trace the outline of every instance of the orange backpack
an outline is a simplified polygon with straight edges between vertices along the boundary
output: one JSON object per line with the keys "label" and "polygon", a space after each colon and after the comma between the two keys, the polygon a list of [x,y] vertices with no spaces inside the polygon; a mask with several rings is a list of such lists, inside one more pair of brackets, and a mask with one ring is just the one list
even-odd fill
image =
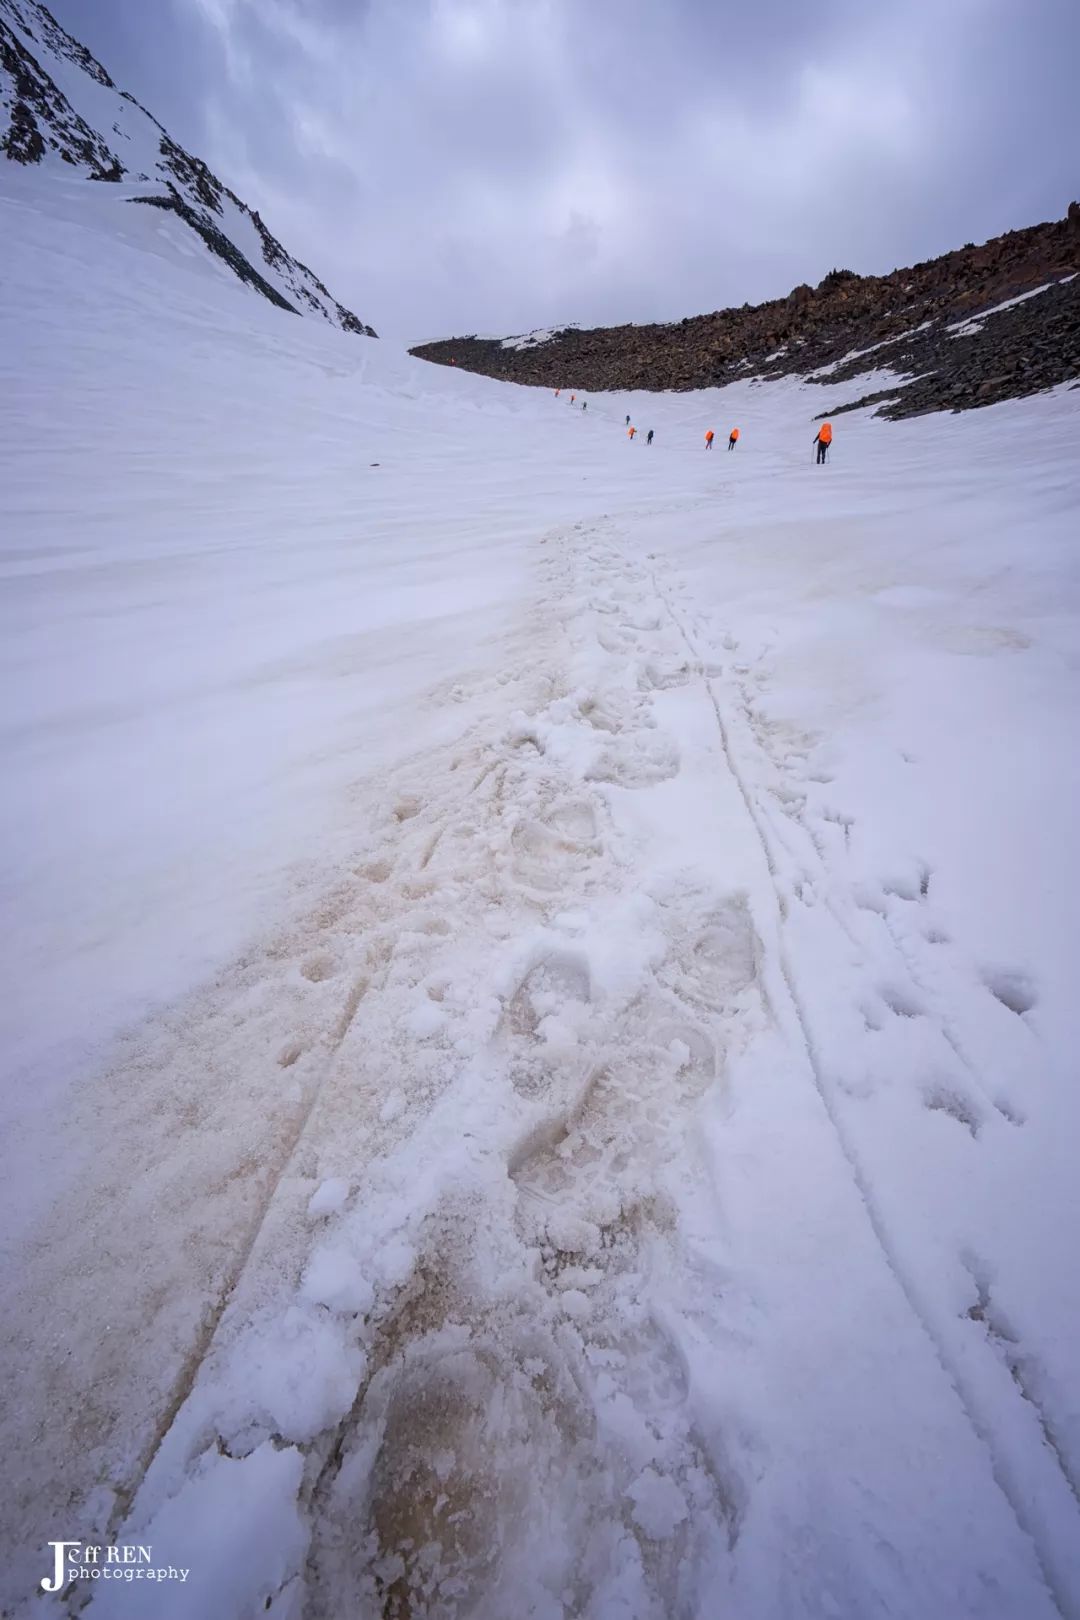
{"label": "orange backpack", "polygon": [[824,421],[820,428],[818,437],[821,443],[827,445],[831,443],[832,435],[832,428],[830,423]]}

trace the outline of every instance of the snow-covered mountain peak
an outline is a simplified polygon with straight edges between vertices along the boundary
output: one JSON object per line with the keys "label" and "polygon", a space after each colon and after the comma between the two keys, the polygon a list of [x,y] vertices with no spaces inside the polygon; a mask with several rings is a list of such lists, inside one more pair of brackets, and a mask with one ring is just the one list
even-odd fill
{"label": "snow-covered mountain peak", "polygon": [[203,161],[187,152],[129,92],[119,89],[103,66],[59,25],[40,0],[0,0],[0,154],[19,163],[60,167],[102,182],[146,182],[146,194],[124,193],[124,199],[167,209],[179,216],[241,279],[275,304],[299,314],[317,314],[344,330],[375,338],[375,331],[337,301],[309,268],[289,254],[254,211],[217,178]]}

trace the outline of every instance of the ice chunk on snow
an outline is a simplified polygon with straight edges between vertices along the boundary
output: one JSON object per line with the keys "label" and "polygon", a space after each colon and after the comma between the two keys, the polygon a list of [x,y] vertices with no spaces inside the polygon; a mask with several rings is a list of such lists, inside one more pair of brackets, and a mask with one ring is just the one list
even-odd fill
{"label": "ice chunk on snow", "polygon": [[303,1278],[302,1291],[305,1298],[334,1310],[362,1314],[370,1310],[374,1296],[372,1286],[359,1272],[355,1258],[342,1248],[328,1244],[316,1250],[308,1264]]}
{"label": "ice chunk on snow", "polygon": [[208,1615],[260,1614],[301,1566],[307,1537],[296,1500],[303,1468],[300,1452],[265,1443],[245,1458],[235,1459],[212,1452],[205,1453],[175,1496],[165,1502],[145,1527],[139,1527],[137,1540],[152,1547],[156,1565],[188,1570],[187,1578],[155,1581],[152,1603],[140,1606],[127,1582],[95,1582],[93,1610],[105,1620],[128,1620],[135,1611],[153,1612],[157,1620],[201,1620]]}
{"label": "ice chunk on snow", "polygon": [[686,1519],[688,1510],[682,1494],[673,1481],[650,1467],[643,1470],[628,1492],[634,1504],[634,1520],[651,1540],[663,1540],[669,1538],[680,1523]]}
{"label": "ice chunk on snow", "polygon": [[592,1313],[592,1303],[587,1295],[579,1289],[566,1289],[559,1298],[566,1313],[576,1320],[583,1319]]}
{"label": "ice chunk on snow", "polygon": [[341,1321],[292,1306],[272,1328],[256,1327],[244,1338],[236,1359],[238,1386],[242,1377],[249,1400],[281,1435],[294,1442],[306,1442],[343,1416],[352,1404],[367,1363],[363,1352],[349,1341]]}
{"label": "ice chunk on snow", "polygon": [[308,1215],[314,1217],[318,1217],[339,1211],[344,1205],[347,1199],[349,1190],[348,1182],[341,1178],[326,1178],[308,1202]]}
{"label": "ice chunk on snow", "polygon": [[417,1039],[430,1038],[439,1032],[446,1024],[446,1015],[434,1002],[425,999],[408,1014],[405,1020],[406,1028]]}
{"label": "ice chunk on snow", "polygon": [[540,1020],[537,1026],[536,1034],[552,1052],[564,1051],[575,1048],[578,1043],[577,1033],[566,1020],[554,1014],[549,1014]]}

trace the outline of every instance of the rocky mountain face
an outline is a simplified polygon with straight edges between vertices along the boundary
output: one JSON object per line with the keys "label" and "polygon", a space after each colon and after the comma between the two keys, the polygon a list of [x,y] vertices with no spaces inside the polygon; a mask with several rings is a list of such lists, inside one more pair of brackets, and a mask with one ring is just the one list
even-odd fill
{"label": "rocky mountain face", "polygon": [[69,172],[118,186],[118,202],[149,205],[173,212],[199,236],[207,249],[225,262],[240,279],[278,306],[298,314],[315,314],[348,331],[375,338],[376,332],[338,302],[309,268],[288,254],[262,221],[196,157],[185,151],[130,93],[119,89],[99,62],[57,23],[40,0],[0,0],[0,155],[21,164],[66,166]]}
{"label": "rocky mountain face", "polygon": [[[663,324],[563,330],[501,341],[466,337],[425,344],[411,351],[422,358],[517,382],[585,391],[700,389],[751,377],[802,376],[831,390],[824,416],[878,402],[880,414],[899,418],[943,409],[960,410],[1027,394],[1080,377],[1080,209],[1074,201],[1064,219],[1016,231],[880,277],[866,277],[834,269],[817,287],[798,286],[785,298]],[[887,385],[866,391],[867,372],[888,370]]]}

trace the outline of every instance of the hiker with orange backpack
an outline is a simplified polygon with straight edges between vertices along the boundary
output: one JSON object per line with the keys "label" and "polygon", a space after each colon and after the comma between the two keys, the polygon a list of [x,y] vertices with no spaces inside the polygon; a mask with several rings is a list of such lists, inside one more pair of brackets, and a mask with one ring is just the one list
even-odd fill
{"label": "hiker with orange backpack", "polygon": [[637,431],[636,427],[631,425],[628,430],[628,438],[632,441]]}
{"label": "hiker with orange backpack", "polygon": [[813,443],[817,446],[816,464],[820,464],[826,461],[831,443],[833,430],[829,421],[823,422]]}
{"label": "hiker with orange backpack", "polygon": [[714,431],[710,428],[705,435],[705,445],[706,449],[711,449],[713,444],[714,436]]}
{"label": "hiker with orange backpack", "polygon": [[728,448],[729,452],[734,449],[740,435],[740,431],[737,426],[731,430],[728,443]]}

